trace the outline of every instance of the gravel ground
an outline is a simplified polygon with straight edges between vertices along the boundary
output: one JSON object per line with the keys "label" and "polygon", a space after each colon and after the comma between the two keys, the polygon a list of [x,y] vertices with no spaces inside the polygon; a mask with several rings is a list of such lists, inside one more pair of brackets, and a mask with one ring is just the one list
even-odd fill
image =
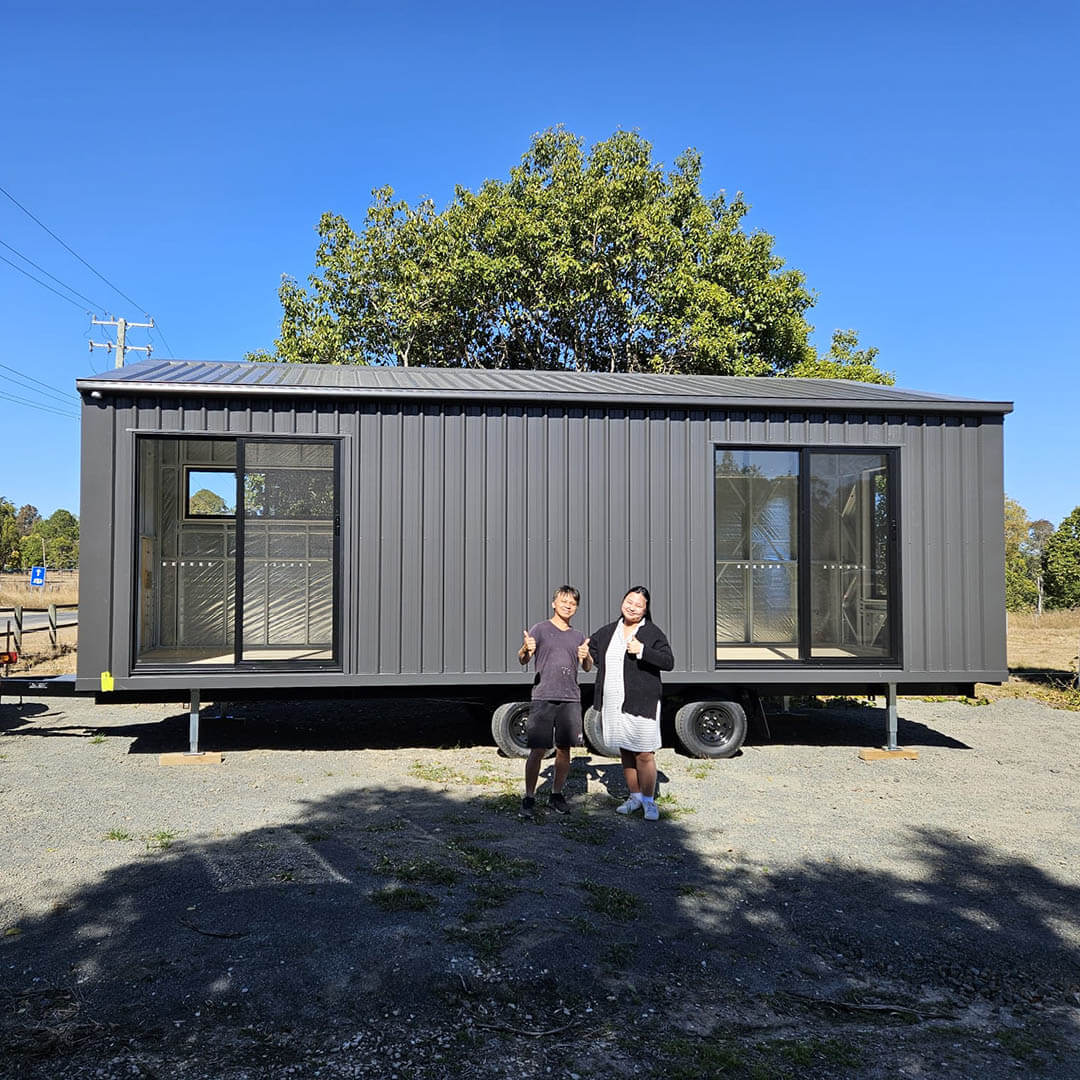
{"label": "gravel ground", "polygon": [[900,743],[919,749],[918,761],[861,762],[856,750],[881,743],[884,713],[863,707],[774,717],[734,759],[708,763],[661,751],[663,820],[654,824],[613,814],[623,788],[617,764],[582,751],[573,760],[570,816],[544,811],[532,823],[518,820],[521,763],[498,756],[478,708],[430,701],[243,704],[203,723],[203,745],[225,752],[222,765],[161,767],[157,754],[186,748],[187,715],[164,706],[97,706],[82,700],[0,701],[0,1076],[65,1080],[94,1077],[564,1078],[825,1077],[1080,1077],[1080,756],[1075,715],[1017,699],[979,706],[902,699]]}

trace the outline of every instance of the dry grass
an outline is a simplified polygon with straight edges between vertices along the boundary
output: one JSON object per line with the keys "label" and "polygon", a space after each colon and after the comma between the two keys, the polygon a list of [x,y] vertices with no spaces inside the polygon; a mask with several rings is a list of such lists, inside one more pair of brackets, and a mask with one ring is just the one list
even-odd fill
{"label": "dry grass", "polygon": [[1008,663],[1011,670],[1030,669],[1039,670],[1076,671],[1078,651],[1080,651],[1080,609],[1046,612],[1041,616],[1031,613],[1008,613]]}
{"label": "dry grass", "polygon": [[[40,675],[75,674],[78,638],[78,626],[60,628],[57,635],[58,641],[57,649],[53,649],[47,631],[37,631],[23,635],[23,647],[17,663],[8,669],[8,673],[13,676],[29,673]],[[0,622],[0,647],[5,643],[4,622]]]}
{"label": "dry grass", "polygon": [[35,587],[29,586],[29,574],[24,571],[0,574],[0,610],[21,606],[29,610],[45,610],[51,604],[78,604],[78,571],[48,571],[46,586]]}

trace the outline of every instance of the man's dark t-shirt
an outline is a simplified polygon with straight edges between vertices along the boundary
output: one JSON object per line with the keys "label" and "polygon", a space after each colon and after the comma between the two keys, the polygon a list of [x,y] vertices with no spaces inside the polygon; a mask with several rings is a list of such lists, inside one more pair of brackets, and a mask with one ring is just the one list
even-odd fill
{"label": "man's dark t-shirt", "polygon": [[532,700],[569,701],[579,701],[581,696],[576,677],[579,665],[577,649],[585,640],[585,634],[572,627],[567,630],[561,630],[548,619],[529,629],[529,635],[536,640],[536,651],[534,655],[536,666],[536,677],[531,694]]}

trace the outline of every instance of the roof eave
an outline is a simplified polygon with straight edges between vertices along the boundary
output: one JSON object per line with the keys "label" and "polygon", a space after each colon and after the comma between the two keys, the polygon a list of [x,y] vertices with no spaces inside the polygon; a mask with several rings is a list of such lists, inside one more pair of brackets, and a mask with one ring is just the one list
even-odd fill
{"label": "roof eave", "polygon": [[889,398],[862,398],[752,397],[660,394],[654,395],[619,394],[614,392],[562,393],[517,390],[380,387],[343,387],[190,382],[179,383],[91,380],[78,379],[75,388],[85,395],[105,394],[125,396],[261,396],[339,399],[387,399],[474,400],[592,406],[618,404],[627,406],[688,408],[797,409],[802,411],[951,413],[1004,415],[1013,411],[1013,403],[939,398],[904,400]]}

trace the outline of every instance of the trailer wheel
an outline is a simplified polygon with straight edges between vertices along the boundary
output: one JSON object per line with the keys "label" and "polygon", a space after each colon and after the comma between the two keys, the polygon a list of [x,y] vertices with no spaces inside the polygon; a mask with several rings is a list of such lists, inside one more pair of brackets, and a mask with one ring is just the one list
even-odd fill
{"label": "trailer wheel", "polygon": [[[529,702],[517,701],[503,704],[497,707],[492,716],[491,727],[493,738],[500,750],[508,757],[526,758],[529,754],[527,743],[527,724],[530,706]],[[553,749],[545,757],[555,753]]]}
{"label": "trailer wheel", "polygon": [[609,745],[605,739],[603,733],[601,711],[591,705],[585,712],[583,720],[584,732],[586,740],[591,749],[599,755],[614,758],[620,758],[619,748]]}
{"label": "trailer wheel", "polygon": [[747,733],[747,720],[745,712],[741,705],[730,701],[691,702],[678,710],[675,719],[676,733],[684,749],[692,756],[704,758],[723,758],[733,756],[741,746]]}

